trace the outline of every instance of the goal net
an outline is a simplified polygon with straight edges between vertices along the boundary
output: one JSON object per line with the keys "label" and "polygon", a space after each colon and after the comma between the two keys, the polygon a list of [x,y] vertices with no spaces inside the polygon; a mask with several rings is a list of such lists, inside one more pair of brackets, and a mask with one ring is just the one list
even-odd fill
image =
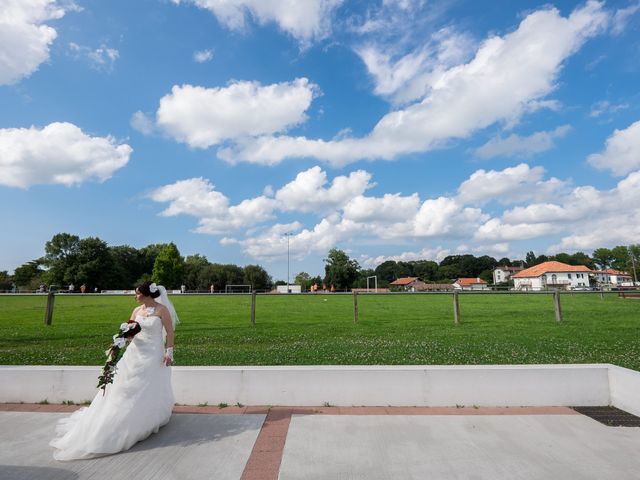
{"label": "goal net", "polygon": [[251,293],[252,291],[252,285],[226,285],[225,288],[225,293]]}

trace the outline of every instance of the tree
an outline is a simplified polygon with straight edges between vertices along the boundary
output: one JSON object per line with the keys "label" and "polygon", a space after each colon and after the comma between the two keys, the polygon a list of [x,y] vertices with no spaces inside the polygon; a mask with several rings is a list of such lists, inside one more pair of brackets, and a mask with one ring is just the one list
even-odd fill
{"label": "tree", "polygon": [[629,251],[626,246],[617,246],[610,250],[613,258],[610,266],[618,270],[626,270],[630,262]]}
{"label": "tree", "polygon": [[378,276],[379,285],[385,286],[398,278],[396,273],[397,269],[397,264],[394,260],[389,260],[382,263],[376,267],[374,271],[376,276]]}
{"label": "tree", "polygon": [[113,261],[110,251],[105,241],[95,237],[89,237],[78,241],[76,252],[73,262],[67,268],[63,279],[65,283],[73,283],[76,285],[84,284],[88,287],[90,292],[94,287],[105,287],[110,286],[113,278]]}
{"label": "tree", "polygon": [[502,257],[498,262],[498,265],[501,266],[511,266],[513,265],[510,259],[506,257]]}
{"label": "tree", "polygon": [[13,277],[13,281],[18,287],[37,288],[37,284],[41,283],[41,277],[44,271],[40,268],[40,264],[39,260],[33,260],[23,264],[15,269]]}
{"label": "tree", "polygon": [[183,281],[188,290],[208,290],[211,283],[209,277],[209,266],[211,265],[205,256],[194,254],[196,255],[187,256],[184,265],[184,270]]}
{"label": "tree", "polygon": [[335,286],[336,289],[347,289],[351,288],[358,275],[359,267],[358,262],[349,258],[344,251],[334,248],[330,250],[326,259],[324,259],[325,264],[325,284]]}
{"label": "tree", "polygon": [[302,291],[307,291],[309,290],[311,285],[312,285],[312,280],[310,274],[309,274],[305,272],[301,272],[296,275],[294,280],[294,284],[302,286],[301,287]]}
{"label": "tree", "polygon": [[607,248],[599,248],[594,250],[592,256],[594,262],[598,265],[601,270],[605,270],[611,265],[615,258],[611,250]]}
{"label": "tree", "polygon": [[146,260],[142,251],[127,245],[109,247],[110,254],[113,262],[112,275],[109,284],[116,289],[130,289],[144,282],[145,280],[140,281],[141,277],[146,274],[150,277],[153,266],[153,261],[147,270],[146,265]]}
{"label": "tree", "polygon": [[68,270],[75,265],[77,257],[80,239],[78,236],[65,233],[60,233],[54,235],[50,241],[46,242],[45,247],[45,255],[42,262],[48,268],[45,274],[46,281],[50,284],[62,285],[69,282],[68,277],[69,275]]}
{"label": "tree", "polygon": [[7,271],[0,271],[0,291],[3,290],[7,290],[11,289],[12,285],[12,278],[8,273]]}
{"label": "tree", "polygon": [[244,267],[244,278],[243,283],[252,285],[252,290],[271,290],[272,280],[270,276],[264,268],[258,265],[248,265]]}
{"label": "tree", "polygon": [[412,267],[412,276],[418,277],[424,281],[432,281],[436,280],[438,271],[438,263],[434,261],[422,260],[415,261],[409,262]]}
{"label": "tree", "polygon": [[179,288],[183,281],[184,267],[184,259],[181,257],[177,247],[174,243],[169,243],[159,253],[154,263],[152,274],[152,278],[155,283],[163,285],[168,289],[172,289]]}

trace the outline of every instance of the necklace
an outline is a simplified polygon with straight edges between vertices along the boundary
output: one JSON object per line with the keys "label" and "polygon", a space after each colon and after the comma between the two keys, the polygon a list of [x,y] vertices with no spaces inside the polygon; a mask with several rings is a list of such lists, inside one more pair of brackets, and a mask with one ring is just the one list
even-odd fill
{"label": "necklace", "polygon": [[150,306],[146,306],[146,304],[143,308],[147,316],[149,315],[153,315],[155,313],[155,309],[156,309],[155,305]]}

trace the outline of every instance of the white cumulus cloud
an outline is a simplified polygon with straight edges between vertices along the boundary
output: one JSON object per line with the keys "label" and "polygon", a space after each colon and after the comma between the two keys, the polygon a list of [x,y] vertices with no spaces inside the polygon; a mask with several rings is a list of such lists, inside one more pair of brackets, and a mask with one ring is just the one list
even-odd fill
{"label": "white cumulus cloud", "polygon": [[514,203],[531,200],[541,201],[554,196],[561,190],[566,187],[566,183],[556,178],[552,178],[548,180],[543,179],[545,171],[543,167],[531,167],[524,162],[514,167],[509,167],[500,171],[491,170],[487,171],[482,169],[478,170],[462,183],[458,189],[458,198],[465,203],[482,203],[493,200],[505,204]]}
{"label": "white cumulus cloud", "polygon": [[156,115],[158,126],[177,141],[183,142],[194,148],[207,148],[230,139],[276,133],[285,130],[303,122],[306,118],[305,112],[310,105],[317,88],[305,78],[300,78],[293,81],[263,86],[257,82],[240,81],[231,83],[228,87],[216,88],[207,88],[189,85],[173,86],[171,93],[162,98]]}
{"label": "white cumulus cloud", "polygon": [[0,129],[0,185],[24,188],[37,184],[60,184],[69,186],[91,180],[104,181],[110,178],[114,172],[127,164],[133,148],[126,144],[118,144],[113,137],[93,137],[86,134],[78,127],[70,123],[55,122],[43,128],[16,128]]}
{"label": "white cumulus cloud", "polygon": [[0,85],[9,85],[17,82],[35,72],[41,64],[49,59],[49,48],[57,36],[56,30],[45,22],[64,17],[65,9],[54,0],[3,0],[0,10]]}
{"label": "white cumulus cloud", "polygon": [[590,155],[587,160],[591,165],[600,170],[610,170],[614,175],[621,176],[640,168],[640,120],[623,130],[615,130],[613,134],[607,139],[605,149],[602,153],[598,153]]}
{"label": "white cumulus cloud", "polygon": [[494,137],[485,144],[475,150],[474,153],[478,157],[486,159],[501,156],[518,156],[527,157],[547,151],[554,147],[555,140],[564,137],[572,128],[568,125],[562,125],[551,131],[543,131],[534,133],[528,136],[521,136],[516,134],[512,134],[505,138],[501,137]]}
{"label": "white cumulus cloud", "polygon": [[328,140],[266,135],[242,141],[233,146],[219,150],[218,155],[223,159],[272,165],[289,158],[311,157],[340,166],[362,159],[393,159],[402,154],[428,151],[441,146],[448,140],[467,137],[478,130],[499,122],[512,124],[524,114],[536,109],[556,87],[556,82],[564,62],[582,46],[586,40],[602,31],[608,24],[609,16],[600,2],[590,1],[563,18],[557,9],[547,8],[530,13],[522,21],[516,30],[501,37],[496,36],[486,39],[469,62],[453,66],[445,70],[431,86],[425,97],[419,102],[385,115],[368,135],[358,138],[344,138]]}
{"label": "white cumulus cloud", "polygon": [[329,188],[325,188],[327,181],[326,172],[316,166],[305,171],[298,173],[295,179],[281,188],[274,195],[283,210],[290,210],[304,212],[324,212],[342,207],[353,198],[358,196],[373,186],[370,182],[372,175],[363,170],[352,172],[347,176],[336,176]]}
{"label": "white cumulus cloud", "polygon": [[232,30],[241,30],[246,28],[247,18],[251,18],[261,25],[274,22],[283,31],[295,38],[303,46],[307,46],[311,42],[325,38],[331,33],[331,14],[344,0],[192,0],[172,0],[176,3],[191,3],[214,14],[218,21],[223,25]]}
{"label": "white cumulus cloud", "polygon": [[213,57],[213,51],[209,49],[207,49],[203,50],[197,51],[193,53],[193,58],[195,62],[200,63],[205,63],[210,61]]}

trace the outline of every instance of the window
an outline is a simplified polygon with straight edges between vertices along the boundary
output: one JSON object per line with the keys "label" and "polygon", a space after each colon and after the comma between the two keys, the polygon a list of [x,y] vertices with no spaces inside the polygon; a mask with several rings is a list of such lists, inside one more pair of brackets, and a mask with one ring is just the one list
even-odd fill
{"label": "window", "polygon": [[557,282],[557,278],[556,274],[552,274],[552,278],[551,282],[552,284],[556,284]]}
{"label": "window", "polygon": [[570,274],[567,274],[569,279],[572,279],[572,274],[568,273]]}

